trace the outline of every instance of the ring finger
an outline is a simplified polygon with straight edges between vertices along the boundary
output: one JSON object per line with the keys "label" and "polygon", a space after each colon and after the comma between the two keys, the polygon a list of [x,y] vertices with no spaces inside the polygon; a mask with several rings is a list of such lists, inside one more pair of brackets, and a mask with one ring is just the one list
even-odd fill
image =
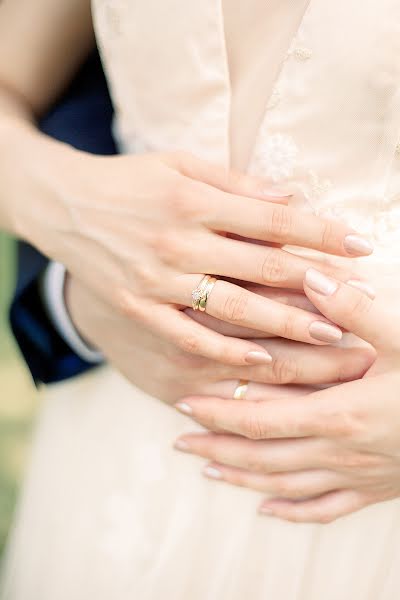
{"label": "ring finger", "polygon": [[[256,329],[276,336],[314,344],[322,344],[338,342],[342,336],[342,331],[323,317],[299,308],[289,306],[261,296],[226,281],[218,280],[212,289],[207,300],[206,307],[207,314],[226,322],[252,329]],[[203,277],[199,275],[184,275],[176,278],[170,287],[173,291],[173,297],[169,299],[174,303],[185,306],[192,306],[192,292],[200,283]]]}

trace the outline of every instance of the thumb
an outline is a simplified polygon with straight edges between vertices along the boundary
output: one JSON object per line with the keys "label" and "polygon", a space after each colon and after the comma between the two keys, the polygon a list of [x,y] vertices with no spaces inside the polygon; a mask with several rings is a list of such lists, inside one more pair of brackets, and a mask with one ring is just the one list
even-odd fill
{"label": "thumb", "polygon": [[394,328],[399,329],[398,322],[394,314],[390,314],[387,305],[383,306],[375,297],[373,289],[366,282],[351,281],[347,283],[343,283],[311,268],[307,270],[304,280],[304,290],[308,298],[321,313],[333,322],[368,342],[377,348],[391,346],[391,340],[399,337],[400,332],[394,333]]}

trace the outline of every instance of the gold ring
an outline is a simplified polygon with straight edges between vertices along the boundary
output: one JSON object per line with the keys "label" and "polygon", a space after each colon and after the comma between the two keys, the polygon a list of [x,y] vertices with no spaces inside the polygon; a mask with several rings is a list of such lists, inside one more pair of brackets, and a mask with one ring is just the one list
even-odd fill
{"label": "gold ring", "polygon": [[192,297],[192,306],[193,310],[198,310],[199,308],[199,303],[201,299],[203,291],[207,283],[211,276],[205,275],[202,279],[197,287],[193,290],[191,295]]}
{"label": "gold ring", "polygon": [[233,395],[233,399],[236,400],[241,400],[245,399],[247,392],[248,392],[249,382],[248,380],[240,380],[237,386]]}
{"label": "gold ring", "polygon": [[198,286],[193,290],[192,295],[192,306],[193,310],[200,310],[201,312],[205,312],[208,299],[212,291],[217,279],[209,275],[205,275]]}

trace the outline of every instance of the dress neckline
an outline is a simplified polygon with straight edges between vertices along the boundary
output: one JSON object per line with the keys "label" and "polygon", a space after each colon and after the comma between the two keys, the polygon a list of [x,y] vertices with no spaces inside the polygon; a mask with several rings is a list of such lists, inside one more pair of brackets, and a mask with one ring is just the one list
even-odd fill
{"label": "dress neckline", "polygon": [[[274,104],[274,96],[282,78],[286,62],[290,56],[298,38],[309,15],[317,0],[309,0],[295,30],[288,43],[277,70],[270,93],[265,97],[264,108],[261,119],[255,132],[255,136],[252,146],[253,149],[250,156],[247,167],[251,165],[253,157],[261,131],[267,116],[268,108]],[[225,17],[224,13],[223,0],[216,0],[220,20],[219,25],[221,40],[221,52],[224,63],[224,68],[226,75],[226,84],[228,96],[228,115],[226,121],[227,130],[226,134],[228,153],[227,162],[229,167],[231,164],[231,156],[230,127],[232,116],[232,96],[231,75],[229,63],[226,33],[225,30]],[[308,49],[297,49],[302,50],[306,53]]]}

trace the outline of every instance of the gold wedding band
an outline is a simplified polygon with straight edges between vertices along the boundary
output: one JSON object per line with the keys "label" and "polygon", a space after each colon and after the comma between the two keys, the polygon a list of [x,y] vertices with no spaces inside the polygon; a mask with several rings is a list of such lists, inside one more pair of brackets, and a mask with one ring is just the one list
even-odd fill
{"label": "gold wedding band", "polygon": [[192,291],[192,306],[193,310],[200,310],[201,312],[205,312],[208,299],[212,291],[217,279],[209,275],[205,275],[198,286]]}
{"label": "gold wedding band", "polygon": [[233,395],[233,399],[236,400],[241,400],[245,399],[247,392],[248,392],[249,382],[248,380],[240,380],[237,386]]}

